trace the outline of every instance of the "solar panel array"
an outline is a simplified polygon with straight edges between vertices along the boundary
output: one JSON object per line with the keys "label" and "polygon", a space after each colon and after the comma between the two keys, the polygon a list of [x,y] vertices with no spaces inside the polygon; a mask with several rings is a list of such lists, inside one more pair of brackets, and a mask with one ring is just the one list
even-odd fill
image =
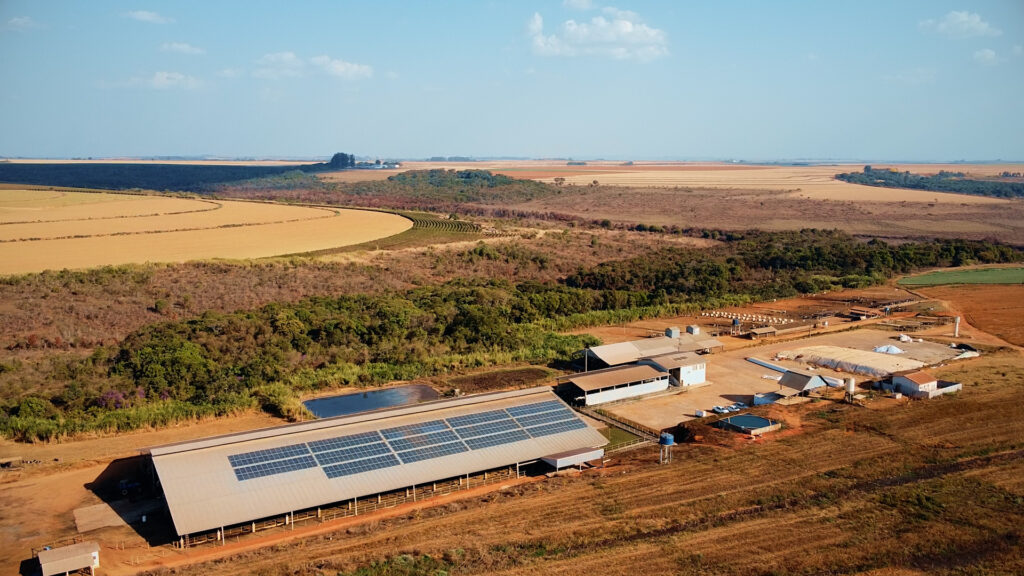
{"label": "solar panel array", "polygon": [[547,401],[368,432],[232,455],[228,458],[239,481],[313,468],[321,467],[328,478],[335,478],[477,450],[586,428],[586,424],[560,402]]}

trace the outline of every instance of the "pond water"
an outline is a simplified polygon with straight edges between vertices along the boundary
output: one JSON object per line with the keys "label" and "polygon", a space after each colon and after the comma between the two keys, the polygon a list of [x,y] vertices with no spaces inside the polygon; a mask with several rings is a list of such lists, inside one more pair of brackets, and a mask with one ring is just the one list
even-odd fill
{"label": "pond water", "polygon": [[420,384],[408,385],[319,398],[305,401],[303,405],[318,418],[325,418],[359,413],[387,407],[394,407],[414,404],[437,399],[440,395],[429,386]]}

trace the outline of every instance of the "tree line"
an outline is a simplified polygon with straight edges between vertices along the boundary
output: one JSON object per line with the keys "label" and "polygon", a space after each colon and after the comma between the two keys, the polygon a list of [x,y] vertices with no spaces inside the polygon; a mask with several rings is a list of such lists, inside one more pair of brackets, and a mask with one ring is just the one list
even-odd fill
{"label": "tree line", "polygon": [[902,172],[891,169],[875,169],[868,164],[861,172],[836,174],[836,178],[850,183],[874,186],[913,189],[1005,198],[1015,198],[1024,197],[1024,183],[993,180],[980,180],[967,178],[963,172],[941,171],[933,175],[919,175],[906,171]]}
{"label": "tree line", "polygon": [[[991,242],[940,240],[893,245],[879,240],[861,242],[842,232],[809,229],[796,232],[751,232],[722,235],[722,244],[707,251],[670,246],[647,255],[580,269],[557,282],[512,282],[483,278],[468,278],[397,292],[318,297],[229,313],[208,312],[193,318],[150,325],[137,330],[115,346],[97,348],[91,356],[51,367],[51,393],[5,400],[0,406],[0,433],[28,442],[91,430],[122,430],[161,424],[205,414],[223,414],[254,407],[292,418],[302,411],[295,398],[303,391],[349,385],[362,386],[516,362],[543,364],[568,360],[573,352],[597,341],[589,336],[558,334],[558,330],[663,315],[842,287],[857,287],[880,283],[890,276],[928,267],[1022,261],[1022,251]],[[468,262],[483,259],[523,260],[523,265],[543,265],[531,251],[495,250],[478,245],[461,255]]]}

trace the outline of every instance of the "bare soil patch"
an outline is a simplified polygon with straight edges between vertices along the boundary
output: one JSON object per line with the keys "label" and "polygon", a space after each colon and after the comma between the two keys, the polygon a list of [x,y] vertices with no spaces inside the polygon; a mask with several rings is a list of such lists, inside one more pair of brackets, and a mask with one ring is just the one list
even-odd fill
{"label": "bare soil patch", "polygon": [[915,291],[945,302],[953,309],[961,311],[968,323],[981,330],[994,334],[1007,341],[1018,346],[1024,346],[1024,285],[959,285],[921,288]]}

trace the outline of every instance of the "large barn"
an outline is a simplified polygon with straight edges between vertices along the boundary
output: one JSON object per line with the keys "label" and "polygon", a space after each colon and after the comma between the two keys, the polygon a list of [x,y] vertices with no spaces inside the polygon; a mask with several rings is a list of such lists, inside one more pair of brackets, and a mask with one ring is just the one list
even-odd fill
{"label": "large barn", "polygon": [[578,416],[546,386],[518,391],[491,393],[251,431],[154,447],[146,450],[151,458],[177,534],[187,543],[188,535],[218,531],[234,526],[259,520],[301,511],[432,482],[539,460],[547,456],[605,446],[607,439]]}

